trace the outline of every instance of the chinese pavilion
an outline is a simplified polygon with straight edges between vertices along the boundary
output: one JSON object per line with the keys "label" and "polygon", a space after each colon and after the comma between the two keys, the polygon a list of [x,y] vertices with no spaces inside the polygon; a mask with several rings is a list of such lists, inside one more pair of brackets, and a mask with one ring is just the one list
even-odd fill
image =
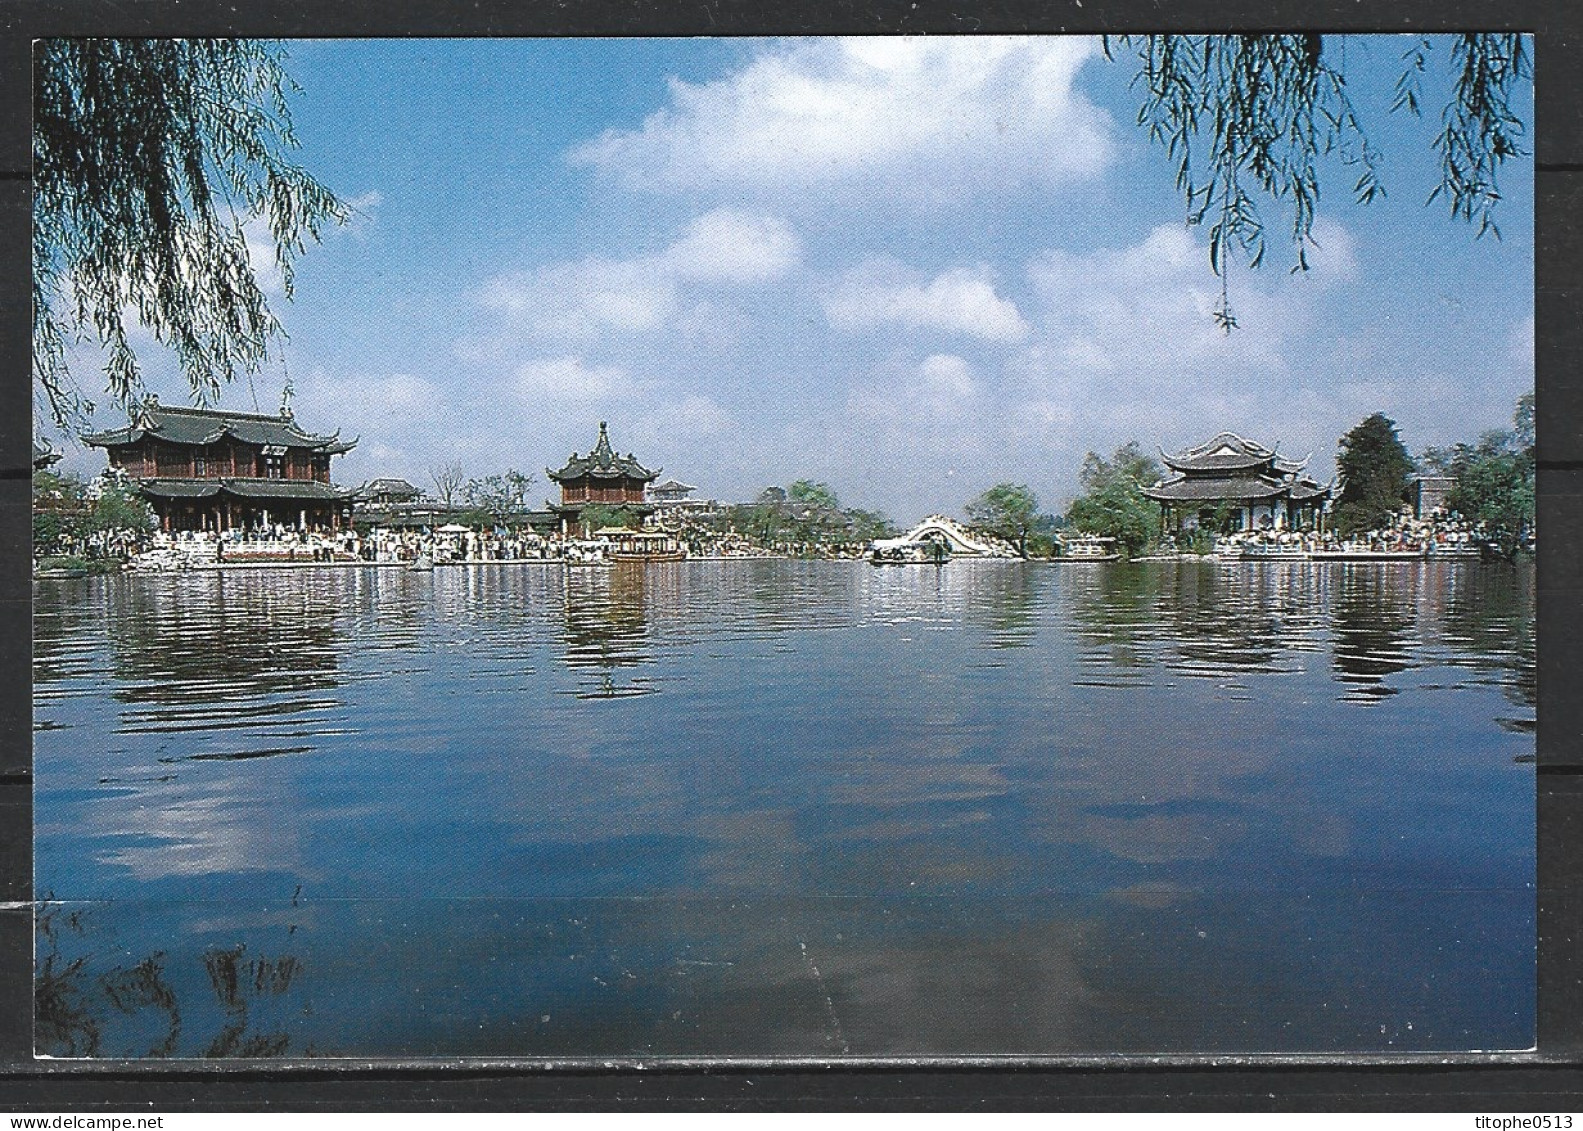
{"label": "chinese pavilion", "polygon": [[1226,517],[1232,530],[1273,529],[1314,529],[1330,498],[1333,487],[1322,485],[1304,473],[1307,461],[1284,461],[1276,452],[1226,431],[1205,443],[1172,455],[1160,452],[1171,474],[1155,485],[1142,489],[1145,495],[1161,504],[1163,528],[1169,531],[1208,526],[1219,513]]}
{"label": "chinese pavilion", "polygon": [[589,455],[580,457],[575,451],[559,471],[546,469],[548,477],[562,488],[560,504],[552,504],[553,511],[560,516],[562,532],[567,532],[578,523],[582,510],[589,505],[621,507],[640,515],[651,513],[655,509],[644,500],[646,487],[660,472],[646,470],[631,453],[622,456],[614,452],[609,441],[606,422],[600,421],[597,445]]}
{"label": "chinese pavilion", "polygon": [[128,427],[84,435],[83,442],[106,450],[110,465],[131,477],[166,531],[268,528],[276,525],[301,529],[337,529],[349,521],[354,492],[334,487],[330,481],[330,458],[353,449],[357,441],[302,431],[287,407],[277,415],[162,406],[151,396],[132,413]]}

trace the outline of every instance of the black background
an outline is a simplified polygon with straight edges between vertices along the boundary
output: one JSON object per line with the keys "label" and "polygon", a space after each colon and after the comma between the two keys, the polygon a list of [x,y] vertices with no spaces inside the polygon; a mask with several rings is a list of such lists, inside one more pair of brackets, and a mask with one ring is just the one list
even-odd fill
{"label": "black background", "polygon": [[[743,1],[660,4],[647,0],[298,0],[59,0],[53,3],[0,0],[0,1108],[82,1112],[93,1110],[920,1110],[1431,1110],[1485,1113],[1583,1111],[1583,676],[1583,262],[1583,5],[1576,0],[1267,0],[1263,2],[1059,0],[948,4],[929,0],[788,0],[774,7]],[[51,36],[343,36],[948,34],[1155,31],[1259,32],[1300,30],[1341,32],[1520,30],[1535,34],[1536,286],[1539,523],[1543,541],[1538,566],[1539,1049],[1536,1055],[1494,1060],[1260,1058],[1211,1062],[1110,1060],[824,1064],[806,1062],[625,1066],[482,1062],[157,1063],[32,1060],[30,563],[29,74],[31,40]]]}

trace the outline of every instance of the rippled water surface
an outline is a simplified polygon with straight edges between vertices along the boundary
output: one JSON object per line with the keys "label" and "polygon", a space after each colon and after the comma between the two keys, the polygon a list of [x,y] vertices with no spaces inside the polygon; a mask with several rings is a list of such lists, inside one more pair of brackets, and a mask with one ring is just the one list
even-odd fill
{"label": "rippled water surface", "polygon": [[758,560],[572,570],[557,566],[288,570],[40,582],[35,587],[36,881],[45,898],[37,939],[38,1051],[76,1056],[839,1055],[1499,1049],[1531,1045],[1534,1009],[1533,571],[1481,563],[1093,564],[952,563],[942,569]]}

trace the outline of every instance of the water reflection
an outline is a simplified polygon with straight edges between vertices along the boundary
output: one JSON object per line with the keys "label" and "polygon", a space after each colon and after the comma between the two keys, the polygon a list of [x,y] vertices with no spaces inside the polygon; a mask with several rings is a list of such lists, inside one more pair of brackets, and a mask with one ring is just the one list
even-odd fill
{"label": "water reflection", "polygon": [[595,681],[579,683],[577,698],[619,698],[653,693],[651,682],[641,675],[626,673],[622,670],[652,663],[652,657],[647,649],[650,570],[641,564],[631,563],[609,569],[567,568],[564,595],[564,661],[571,669],[591,672]]}
{"label": "water reflection", "polygon": [[1408,669],[1414,662],[1413,653],[1421,642],[1413,638],[1419,611],[1416,598],[1422,578],[1418,569],[1392,569],[1377,563],[1341,563],[1334,594],[1333,660],[1338,680],[1364,700],[1398,694],[1399,688],[1386,681],[1389,677]]}
{"label": "water reflection", "polygon": [[[250,955],[246,943],[206,947],[195,955],[178,941],[175,955],[162,948],[137,957],[84,945],[100,930],[108,909],[45,903],[36,915],[35,1042],[39,1053],[60,1057],[278,1057],[292,1052],[292,1038],[280,1018],[291,1010],[291,994],[303,967],[289,952],[270,957]],[[207,995],[198,990],[198,971],[206,977]]]}
{"label": "water reflection", "polygon": [[[493,565],[435,571],[318,570],[37,587],[37,886],[92,912],[40,932],[41,1046],[68,1055],[464,1054],[601,1055],[1494,1047],[1531,1033],[1532,894],[1532,745],[1532,573],[1476,563],[1374,566],[969,563],[893,571],[846,563],[753,561],[594,569]],[[1233,1005],[1273,1001],[1266,1017]]]}

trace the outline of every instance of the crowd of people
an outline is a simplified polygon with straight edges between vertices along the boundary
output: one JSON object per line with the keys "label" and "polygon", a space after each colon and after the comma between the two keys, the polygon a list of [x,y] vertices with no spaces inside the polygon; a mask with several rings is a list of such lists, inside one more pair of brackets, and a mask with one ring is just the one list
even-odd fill
{"label": "crowd of people", "polygon": [[[1341,537],[1332,530],[1319,531],[1266,528],[1214,536],[1208,541],[1208,552],[1225,557],[1289,556],[1294,557],[1334,554],[1392,554],[1455,557],[1480,556],[1488,539],[1483,526],[1437,510],[1423,519],[1404,513],[1385,526]],[[1170,554],[1189,551],[1182,541],[1168,536],[1161,547],[1163,553]]]}

